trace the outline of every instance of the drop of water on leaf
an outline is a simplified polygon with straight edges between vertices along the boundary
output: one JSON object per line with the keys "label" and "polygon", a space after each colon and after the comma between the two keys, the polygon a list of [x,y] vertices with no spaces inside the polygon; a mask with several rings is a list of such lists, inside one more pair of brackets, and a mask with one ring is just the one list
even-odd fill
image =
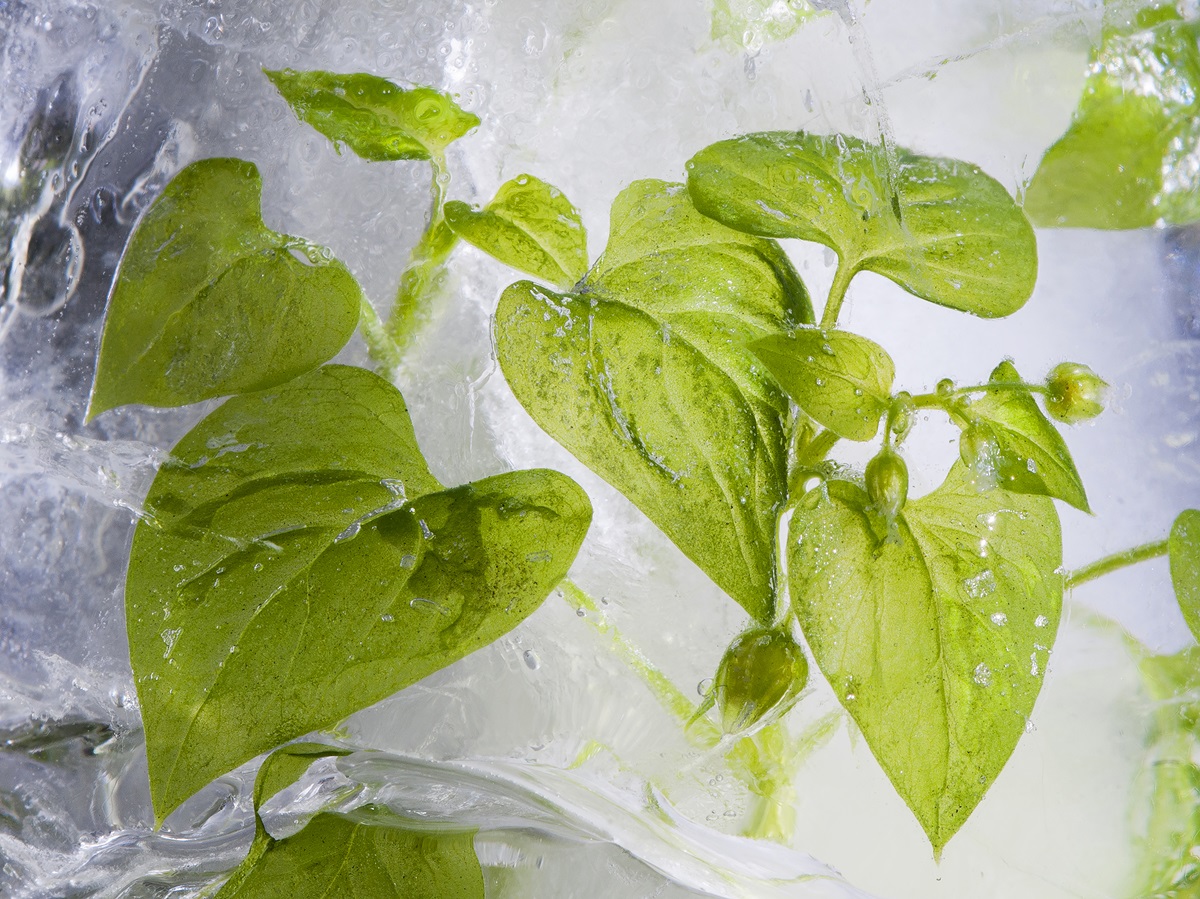
{"label": "drop of water on leaf", "polygon": [[394,616],[391,614],[384,613],[386,614],[381,615],[381,621],[385,623],[389,623],[394,621]]}
{"label": "drop of water on leaf", "polygon": [[526,561],[533,563],[542,563],[552,561],[552,554],[548,551],[543,550],[531,553],[526,556]]}
{"label": "drop of water on leaf", "polygon": [[1036,627],[1043,628],[1048,625],[1048,617],[1044,615],[1040,615],[1036,618],[1034,623]]}
{"label": "drop of water on leaf", "polygon": [[410,600],[409,607],[415,610],[429,612],[435,612],[448,616],[450,612],[438,603],[427,598],[418,597]]}
{"label": "drop of water on leaf", "polygon": [[992,681],[992,673],[990,669],[986,664],[981,662],[976,667],[973,675],[973,679],[976,684],[985,687],[991,686]]}
{"label": "drop of water on leaf", "polygon": [[713,678],[705,678],[697,683],[697,692],[699,696],[703,697],[707,696],[712,689],[713,683]]}
{"label": "drop of water on leaf", "polygon": [[1007,624],[1007,615],[1002,612],[998,612],[991,615],[990,618],[993,624],[997,626],[1003,626]]}

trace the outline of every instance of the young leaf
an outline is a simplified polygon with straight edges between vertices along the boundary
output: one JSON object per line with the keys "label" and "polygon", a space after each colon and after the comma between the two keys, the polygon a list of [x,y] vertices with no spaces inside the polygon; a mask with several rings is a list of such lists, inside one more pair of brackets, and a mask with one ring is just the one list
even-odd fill
{"label": "young leaf", "polygon": [[882,146],[839,135],[828,137],[799,132],[763,132],[719,142],[702,150],[688,162],[688,189],[698,210],[737,230],[774,238],[798,238],[822,243],[837,251],[841,267],[849,274],[867,269],[889,278],[909,292],[934,303],[989,318],[1008,315],[1019,309],[1031,295],[1036,277],[1036,243],[1031,226],[1005,189],[975,166],[957,160],[922,156],[897,148],[893,160]]}
{"label": "young leaf", "polygon": [[[1083,511],[1090,512],[1084,487],[1066,444],[1056,427],[1044,415],[1031,395],[1024,390],[994,390],[986,393],[970,406],[971,413],[988,424],[996,444],[995,451],[986,463],[993,470],[987,473],[987,478],[1007,491],[1058,498]],[[991,373],[991,383],[1020,384],[1021,379],[1013,364],[1006,359]]]}
{"label": "young leaf", "polygon": [[504,263],[560,287],[569,288],[578,282],[587,270],[586,234],[578,211],[558,189],[532,176],[521,175],[501,186],[493,200],[481,211],[459,201],[446,202],[444,214],[447,224],[460,237]]}
{"label": "young leaf", "polygon": [[510,286],[501,297],[494,328],[501,367],[516,397],[543,429],[638,506],[668,537],[756,620],[769,623],[773,612],[775,521],[784,496],[786,452],[782,423],[787,401],[745,345],[759,337],[812,320],[805,288],[776,244],[739,234],[697,214],[682,186],[643,180],[625,189],[613,205],[609,245],[576,293],[560,295],[524,281]]}
{"label": "young leaf", "polygon": [[135,531],[126,588],[130,651],[146,732],[152,801],[159,821],[207,781],[272,747],[336,722],[497,639],[533,612],[567,571],[591,520],[588,499],[569,478],[547,470],[512,472],[444,491],[431,476],[416,446],[403,400],[390,384],[362,369],[328,365],[275,390],[231,398],[181,440],[151,486],[144,519]]}
{"label": "young leaf", "polygon": [[786,335],[774,334],[757,340],[749,346],[802,410],[819,423],[842,437],[859,441],[871,440],[877,432],[879,420],[889,407],[894,368],[891,358],[881,346],[867,339],[845,331],[800,328]]}
{"label": "young leaf", "polygon": [[347,342],[357,325],[362,293],[348,270],[320,246],[267,229],[260,214],[261,178],[252,162],[219,157],[192,163],[175,176],[137,225],[121,263],[108,309],[88,417],[127,403],[175,407],[214,397],[276,386],[331,359]]}
{"label": "young leaf", "polygon": [[1107,26],[1092,57],[1082,99],[1066,132],[1046,151],[1025,193],[1025,210],[1040,226],[1121,229],[1146,227],[1159,222],[1180,225],[1200,220],[1200,197],[1193,156],[1200,139],[1200,56],[1193,24],[1184,22],[1172,6],[1144,10],[1134,23]]}
{"label": "young leaf", "polygon": [[1176,597],[1186,622],[1196,639],[1200,641],[1200,510],[1191,509],[1181,513],[1174,522],[1168,541],[1168,553],[1171,576]]}
{"label": "young leaf", "polygon": [[1061,610],[1061,535],[1052,501],[998,490],[980,494],[970,485],[964,468],[957,464],[939,489],[906,505],[898,516],[894,535],[881,542],[866,511],[866,494],[846,481],[831,481],[806,495],[794,513],[789,536],[789,577],[795,613],[818,664],[845,708],[852,715],[885,773],[923,827],[937,854],[965,821],[1003,767],[1023,732],[1039,690]]}
{"label": "young leaf", "polygon": [[475,830],[459,831],[429,828],[369,806],[348,817],[331,813],[318,813],[306,827],[293,836],[270,842],[244,875],[226,884],[216,899],[323,899],[335,896],[351,896],[360,899],[484,899],[483,872],[474,849]]}
{"label": "young leaf", "polygon": [[343,144],[367,161],[383,161],[440,158],[447,146],[479,125],[479,117],[461,109],[450,96],[428,87],[402,88],[385,79],[370,74],[338,74],[325,71],[299,71],[286,69],[263,71],[298,117],[331,140],[339,152]]}

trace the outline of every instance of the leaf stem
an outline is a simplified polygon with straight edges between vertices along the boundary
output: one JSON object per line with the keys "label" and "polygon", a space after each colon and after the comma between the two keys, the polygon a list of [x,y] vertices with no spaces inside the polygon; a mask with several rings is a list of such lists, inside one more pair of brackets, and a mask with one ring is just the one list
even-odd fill
{"label": "leaf stem", "polygon": [[839,259],[839,264],[824,307],[820,324],[821,329],[831,329],[835,327],[850,282],[856,273],[856,268]]}
{"label": "leaf stem", "polygon": [[958,388],[946,393],[934,392],[912,396],[912,402],[916,408],[937,408],[946,409],[951,402],[973,393],[1001,392],[1006,391],[1023,391],[1029,393],[1048,393],[1048,388],[1043,384],[1036,384],[1020,381],[1016,382],[994,382]]}
{"label": "leaf stem", "polygon": [[371,302],[363,295],[360,305],[360,316],[359,327],[367,346],[369,355],[381,375],[391,382],[401,362],[402,354],[399,347],[392,338]]}
{"label": "leaf stem", "polygon": [[411,253],[408,265],[402,275],[395,302],[386,327],[387,333],[402,356],[429,315],[428,304],[441,279],[445,262],[457,241],[457,236],[444,220],[444,203],[449,178],[444,159],[439,154],[430,158],[433,173],[432,186],[432,207],[430,223]]}
{"label": "leaf stem", "polygon": [[824,429],[812,439],[799,455],[796,462],[796,468],[809,467],[824,460],[833,447],[841,437],[829,429]]}
{"label": "leaf stem", "polygon": [[1080,568],[1068,573],[1064,580],[1064,587],[1070,589],[1125,567],[1168,554],[1169,539],[1148,543],[1104,557]]}

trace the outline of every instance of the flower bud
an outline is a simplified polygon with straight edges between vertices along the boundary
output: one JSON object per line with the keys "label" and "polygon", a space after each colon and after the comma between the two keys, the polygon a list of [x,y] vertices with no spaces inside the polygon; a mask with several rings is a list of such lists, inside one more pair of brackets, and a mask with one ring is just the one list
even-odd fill
{"label": "flower bud", "polygon": [[1087,366],[1077,363],[1065,362],[1054,367],[1047,376],[1045,384],[1048,390],[1045,400],[1047,412],[1056,419],[1067,424],[1072,424],[1096,417],[1103,411],[1105,395],[1109,385]]}
{"label": "flower bud", "polygon": [[765,723],[787,711],[794,703],[808,681],[808,664],[802,649],[787,632],[754,627],[739,635],[728,647],[718,666],[713,688],[724,731],[728,734],[742,733],[761,722]]}
{"label": "flower bud", "polygon": [[908,473],[906,464],[899,454],[889,447],[884,447],[867,465],[865,476],[868,495],[873,506],[889,523],[894,521],[905,504],[908,490]]}

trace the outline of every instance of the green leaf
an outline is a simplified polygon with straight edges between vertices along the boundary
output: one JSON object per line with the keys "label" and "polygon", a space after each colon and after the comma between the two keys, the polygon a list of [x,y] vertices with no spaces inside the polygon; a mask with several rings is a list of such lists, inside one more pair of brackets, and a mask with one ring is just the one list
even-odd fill
{"label": "green leaf", "polygon": [[1200,641],[1200,509],[1183,511],[1175,520],[1168,541],[1169,564],[1174,591],[1185,620],[1196,639]]}
{"label": "green leaf", "polygon": [[257,816],[262,805],[277,793],[293,784],[319,759],[331,757],[343,757],[351,754],[353,750],[314,742],[299,742],[286,745],[268,755],[260,768],[255,780],[253,801]]}
{"label": "green leaf", "polygon": [[901,148],[890,157],[882,146],[840,135],[818,136],[802,132],[761,132],[719,142],[701,151],[688,162],[688,188],[699,211],[743,232],[778,238],[797,238],[822,243],[835,250],[847,275],[867,269],[889,278],[914,295],[937,304],[991,318],[1015,313],[1031,295],[1036,277],[1036,242],[1031,226],[1004,188],[974,165],[959,160],[921,156]]}
{"label": "green leaf", "polygon": [[753,342],[750,347],[802,410],[819,423],[842,437],[859,441],[871,440],[877,432],[879,420],[889,407],[894,368],[891,358],[881,346],[863,337],[844,331],[802,328],[786,335],[770,335]]}
{"label": "green leaf", "polygon": [[367,74],[338,74],[325,71],[299,71],[285,69],[263,71],[300,119],[331,140],[339,152],[343,144],[367,161],[383,161],[440,158],[449,144],[465,135],[481,123],[478,117],[461,109],[449,95],[428,87],[402,88],[382,78]]}
{"label": "green leaf", "polygon": [[521,175],[500,187],[492,201],[480,211],[458,200],[446,203],[444,213],[447,224],[460,237],[504,263],[557,286],[568,288],[577,283],[587,271],[586,234],[578,211],[558,189],[530,175]]}
{"label": "green leaf", "polygon": [[350,272],[323,248],[267,228],[260,215],[261,179],[254,164],[235,159],[221,158],[196,161],[176,175],[138,224],[123,257],[107,313],[88,417],[127,403],[175,407],[218,396],[253,391],[281,384],[333,357],[349,339],[357,325],[362,294]]}
{"label": "green leaf", "polygon": [[587,498],[573,481],[552,471],[511,472],[445,491],[433,480],[417,448],[403,399],[388,382],[362,369],[328,365],[275,390],[230,399],[183,438],[155,479],[146,502],[147,516],[135,530],[126,590],[130,653],[145,725],[152,800],[159,821],[202,785],[262,752],[316,729],[325,728],[497,639],[534,611],[570,566],[591,520]]}
{"label": "green leaf", "polygon": [[461,831],[434,829],[367,806],[350,817],[329,813],[318,814],[303,830],[282,840],[272,840],[243,876],[233,878],[218,894],[218,899],[323,899],[348,895],[362,899],[484,899],[483,872],[474,849],[475,830]]}
{"label": "green leaf", "polygon": [[957,464],[939,489],[904,506],[892,536],[880,542],[867,511],[865,492],[845,481],[830,481],[805,496],[793,515],[789,537],[789,579],[795,612],[817,663],[845,708],[852,715],[885,773],[923,827],[937,854],[966,820],[1003,767],[1023,732],[1040,687],[1061,611],[1061,534],[1053,502],[999,490],[978,494],[970,484],[963,466]]}
{"label": "green leaf", "polygon": [[[987,423],[997,444],[997,451],[987,464],[994,467],[989,479],[1010,492],[1057,497],[1082,511],[1091,512],[1084,487],[1066,444],[1056,427],[1044,415],[1031,395],[1025,390],[993,390],[970,405],[971,414]],[[1021,384],[1021,378],[1012,363],[1005,360],[992,373],[990,383]]]}
{"label": "green leaf", "polygon": [[1131,229],[1162,223],[1180,225],[1200,220],[1200,181],[1193,156],[1200,141],[1200,56],[1193,24],[1183,22],[1172,7],[1144,11],[1138,22],[1105,27],[1100,45],[1092,55],[1082,98],[1067,131],[1046,151],[1026,191],[1025,210],[1039,226]]}
{"label": "green leaf", "polygon": [[785,493],[784,397],[746,345],[758,337],[812,321],[808,294],[776,244],[739,234],[697,214],[682,186],[643,180],[628,187],[613,204],[609,245],[576,293],[559,295],[526,281],[509,286],[500,299],[495,328],[500,365],[516,397],[544,430],[639,507],[674,543],[755,619],[768,623],[772,617],[776,518]]}
{"label": "green leaf", "polygon": [[733,48],[757,52],[764,44],[783,40],[795,33],[804,22],[819,13],[805,0],[786,0],[785,4],[774,0],[713,0],[710,32],[712,39]]}

